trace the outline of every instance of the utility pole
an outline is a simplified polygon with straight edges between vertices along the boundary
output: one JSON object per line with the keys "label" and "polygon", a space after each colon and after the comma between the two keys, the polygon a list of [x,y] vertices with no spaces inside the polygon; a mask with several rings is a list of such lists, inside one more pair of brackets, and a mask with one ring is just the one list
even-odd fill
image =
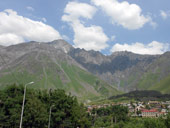
{"label": "utility pole", "polygon": [[26,92],[26,86],[34,83],[35,82],[30,82],[26,84],[25,85],[24,92],[23,101],[21,114],[20,127],[18,128],[22,128],[22,122],[24,109],[25,98]]}
{"label": "utility pole", "polygon": [[52,107],[54,107],[54,105],[53,105],[50,107],[49,118],[48,128],[50,128],[50,126],[51,114]]}

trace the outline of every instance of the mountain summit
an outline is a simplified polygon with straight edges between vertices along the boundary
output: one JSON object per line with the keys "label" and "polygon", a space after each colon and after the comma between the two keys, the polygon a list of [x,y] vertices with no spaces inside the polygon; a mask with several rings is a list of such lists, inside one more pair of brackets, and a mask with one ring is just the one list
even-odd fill
{"label": "mountain summit", "polygon": [[45,43],[39,42],[31,42],[14,45],[6,47],[0,47],[0,52],[1,56],[0,63],[0,84],[1,88],[9,84],[14,83],[22,83],[24,84],[33,80],[36,84],[33,88],[49,89],[52,88],[60,88],[72,93],[72,94],[77,96],[81,99],[93,99],[105,97],[118,94],[119,92],[118,90],[125,92],[138,89],[153,89],[161,91],[164,93],[169,93],[167,88],[170,74],[170,52],[160,55],[140,55],[125,51],[126,52],[117,52],[107,56],[103,55],[102,53],[91,50],[92,51],[87,51],[83,49],[75,48],[63,40],[57,40]]}

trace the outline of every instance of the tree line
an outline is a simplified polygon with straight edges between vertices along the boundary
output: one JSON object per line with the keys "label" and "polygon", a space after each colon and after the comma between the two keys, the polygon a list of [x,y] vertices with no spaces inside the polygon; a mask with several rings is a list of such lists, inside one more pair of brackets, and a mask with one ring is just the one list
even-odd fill
{"label": "tree line", "polygon": [[[58,90],[39,90],[27,89],[25,104],[24,110],[22,128],[47,128],[49,123],[49,116],[50,118],[50,128],[101,128],[99,127],[108,128],[166,128],[170,128],[170,114],[168,114],[166,118],[131,118],[128,114],[128,108],[120,105],[105,107],[107,108],[98,108],[92,110],[91,113],[87,113],[87,109],[84,105],[79,103],[76,97],[72,96],[70,94],[66,94],[64,90],[56,89]],[[21,84],[20,86],[15,85],[11,85],[0,91],[0,128],[19,128],[22,104],[23,100],[24,88]],[[49,115],[51,111],[51,116]]]}
{"label": "tree line", "polygon": [[[82,104],[79,104],[76,98],[76,97],[69,95],[66,94],[64,90],[56,89],[58,90],[51,90],[50,92],[46,90],[39,90],[27,89],[25,104],[24,110],[22,127],[25,128],[48,128],[49,118],[50,107],[51,109],[51,113],[50,128],[78,128],[76,127],[88,128],[92,126],[85,108]],[[12,85],[5,88],[6,89],[0,91],[0,128],[14,128],[19,127],[20,121],[21,111],[23,98],[24,88],[23,86]]]}
{"label": "tree line", "polygon": [[167,117],[151,118],[132,117],[129,116],[128,109],[127,107],[119,105],[115,105],[117,106],[112,106],[104,108],[93,109],[92,112],[92,128],[128,128],[170,128],[170,114],[167,115]]}

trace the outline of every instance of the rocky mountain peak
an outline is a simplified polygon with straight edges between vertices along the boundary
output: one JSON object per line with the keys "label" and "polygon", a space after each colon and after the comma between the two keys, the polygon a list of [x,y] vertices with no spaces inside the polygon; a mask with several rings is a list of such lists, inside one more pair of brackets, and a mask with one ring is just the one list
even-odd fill
{"label": "rocky mountain peak", "polygon": [[[85,49],[75,48],[64,40],[60,39],[61,40],[56,40],[49,42],[34,42],[34,41],[0,48],[0,53],[3,57],[6,62],[12,64],[15,68],[18,64],[18,62],[26,64],[29,59],[25,57],[35,56],[34,61],[36,62],[43,59],[45,64],[46,62],[43,58],[47,58],[51,60],[51,62],[55,63],[60,66],[60,62],[64,62],[68,65],[73,65],[79,68],[89,72],[99,77],[108,83],[121,90],[122,89],[127,91],[135,87],[142,88],[143,86],[147,88],[147,87],[154,85],[154,83],[158,82],[165,77],[170,73],[169,66],[170,62],[169,57],[170,59],[170,52],[167,52],[161,55],[141,55],[126,51],[116,52],[106,56],[99,52],[91,50],[87,51]],[[144,82],[151,79],[155,80],[147,83],[153,83],[152,85],[148,85]],[[5,65],[1,59],[0,61],[0,65],[4,66]]]}
{"label": "rocky mountain peak", "polygon": [[71,52],[69,51],[73,49],[72,45],[71,45],[64,40],[62,39],[58,39],[60,40],[55,40],[51,42],[47,43],[53,46],[57,49],[61,49],[62,50],[66,53]]}
{"label": "rocky mountain peak", "polygon": [[134,53],[127,51],[117,51],[119,52],[115,52],[110,55],[110,58],[113,59],[119,56],[125,56],[129,58],[131,60],[141,60],[150,58],[154,58],[160,55],[143,55]]}

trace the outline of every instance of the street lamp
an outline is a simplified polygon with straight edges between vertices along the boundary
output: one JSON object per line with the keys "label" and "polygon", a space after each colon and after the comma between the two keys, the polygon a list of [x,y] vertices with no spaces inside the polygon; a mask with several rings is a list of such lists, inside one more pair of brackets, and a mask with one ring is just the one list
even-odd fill
{"label": "street lamp", "polygon": [[50,124],[51,114],[52,107],[54,107],[54,105],[53,105],[50,107],[49,118],[48,128],[50,128]]}
{"label": "street lamp", "polygon": [[20,128],[22,128],[22,121],[24,109],[25,98],[26,90],[26,86],[32,84],[34,84],[34,82],[30,82],[26,84],[25,83],[24,94],[22,107],[21,117],[20,124]]}

